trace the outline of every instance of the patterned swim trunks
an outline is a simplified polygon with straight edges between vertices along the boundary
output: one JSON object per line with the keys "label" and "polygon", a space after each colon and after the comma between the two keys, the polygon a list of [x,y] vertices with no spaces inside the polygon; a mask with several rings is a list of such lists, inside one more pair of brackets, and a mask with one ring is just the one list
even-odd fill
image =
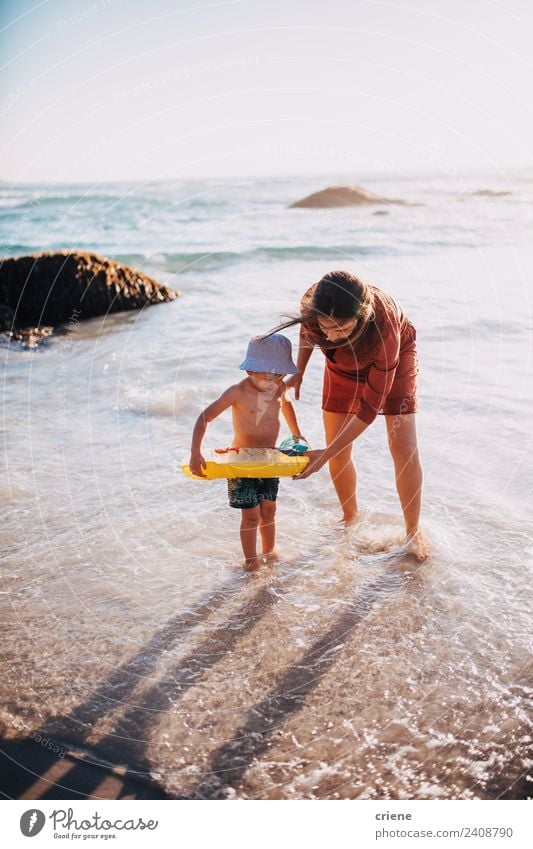
{"label": "patterned swim trunks", "polygon": [[230,506],[239,509],[253,508],[257,506],[264,500],[276,501],[279,487],[279,478],[232,478],[228,480],[228,494]]}

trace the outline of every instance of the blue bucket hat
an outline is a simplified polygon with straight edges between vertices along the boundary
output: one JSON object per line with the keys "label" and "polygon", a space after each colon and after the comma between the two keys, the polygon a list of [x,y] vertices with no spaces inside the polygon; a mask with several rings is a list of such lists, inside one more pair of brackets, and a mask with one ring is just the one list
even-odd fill
{"label": "blue bucket hat", "polygon": [[292,344],[288,338],[280,334],[274,334],[266,338],[255,337],[250,340],[245,360],[240,364],[239,369],[250,371],[283,374],[296,374],[299,370],[292,359]]}

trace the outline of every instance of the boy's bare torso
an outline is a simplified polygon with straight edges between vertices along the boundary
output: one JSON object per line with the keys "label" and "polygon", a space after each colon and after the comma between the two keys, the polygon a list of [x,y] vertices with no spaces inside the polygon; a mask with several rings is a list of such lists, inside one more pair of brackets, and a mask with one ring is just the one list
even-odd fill
{"label": "boy's bare torso", "polygon": [[280,416],[281,404],[285,389],[285,384],[275,385],[270,389],[263,391],[257,390],[249,377],[234,386],[235,397],[232,408],[234,436],[231,447],[274,447],[280,431]]}

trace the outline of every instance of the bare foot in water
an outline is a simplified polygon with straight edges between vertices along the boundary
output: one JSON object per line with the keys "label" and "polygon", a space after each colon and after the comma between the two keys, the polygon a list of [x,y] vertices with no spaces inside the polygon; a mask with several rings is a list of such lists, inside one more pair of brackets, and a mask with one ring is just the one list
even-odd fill
{"label": "bare foot in water", "polygon": [[409,535],[407,538],[409,552],[413,553],[419,561],[424,561],[428,559],[433,552],[432,546],[430,544],[420,529]]}
{"label": "bare foot in water", "polygon": [[262,563],[262,558],[258,556],[246,559],[244,563],[244,570],[246,571],[253,572],[258,571]]}
{"label": "bare foot in water", "polygon": [[359,515],[356,511],[355,513],[347,514],[344,515],[339,524],[343,527],[347,527],[357,523],[359,520]]}
{"label": "bare foot in water", "polygon": [[279,556],[278,551],[274,550],[267,553],[263,553],[263,557],[266,565],[272,565],[279,560]]}

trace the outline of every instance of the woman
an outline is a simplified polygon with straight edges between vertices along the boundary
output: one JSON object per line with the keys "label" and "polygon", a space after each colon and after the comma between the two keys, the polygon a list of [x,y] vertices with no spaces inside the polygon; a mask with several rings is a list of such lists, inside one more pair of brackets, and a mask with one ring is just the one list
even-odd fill
{"label": "woman", "polygon": [[326,357],[322,403],[327,449],[308,452],[310,460],[307,469],[294,478],[303,479],[316,472],[327,462],[343,512],[344,521],[349,524],[357,520],[356,470],[351,457],[353,443],[381,413],[385,416],[389,447],[394,461],[396,484],[411,548],[420,560],[428,558],[429,550],[419,527],[423,475],[419,457],[414,414],[417,408],[417,382],[418,364],[415,329],[392,298],[377,288],[366,284],[348,272],[334,270],[308,289],[302,299],[300,316],[280,326],[276,331],[300,322],[300,343],[297,361],[299,372],[287,381],[298,399],[305,369],[315,346],[319,346]]}

